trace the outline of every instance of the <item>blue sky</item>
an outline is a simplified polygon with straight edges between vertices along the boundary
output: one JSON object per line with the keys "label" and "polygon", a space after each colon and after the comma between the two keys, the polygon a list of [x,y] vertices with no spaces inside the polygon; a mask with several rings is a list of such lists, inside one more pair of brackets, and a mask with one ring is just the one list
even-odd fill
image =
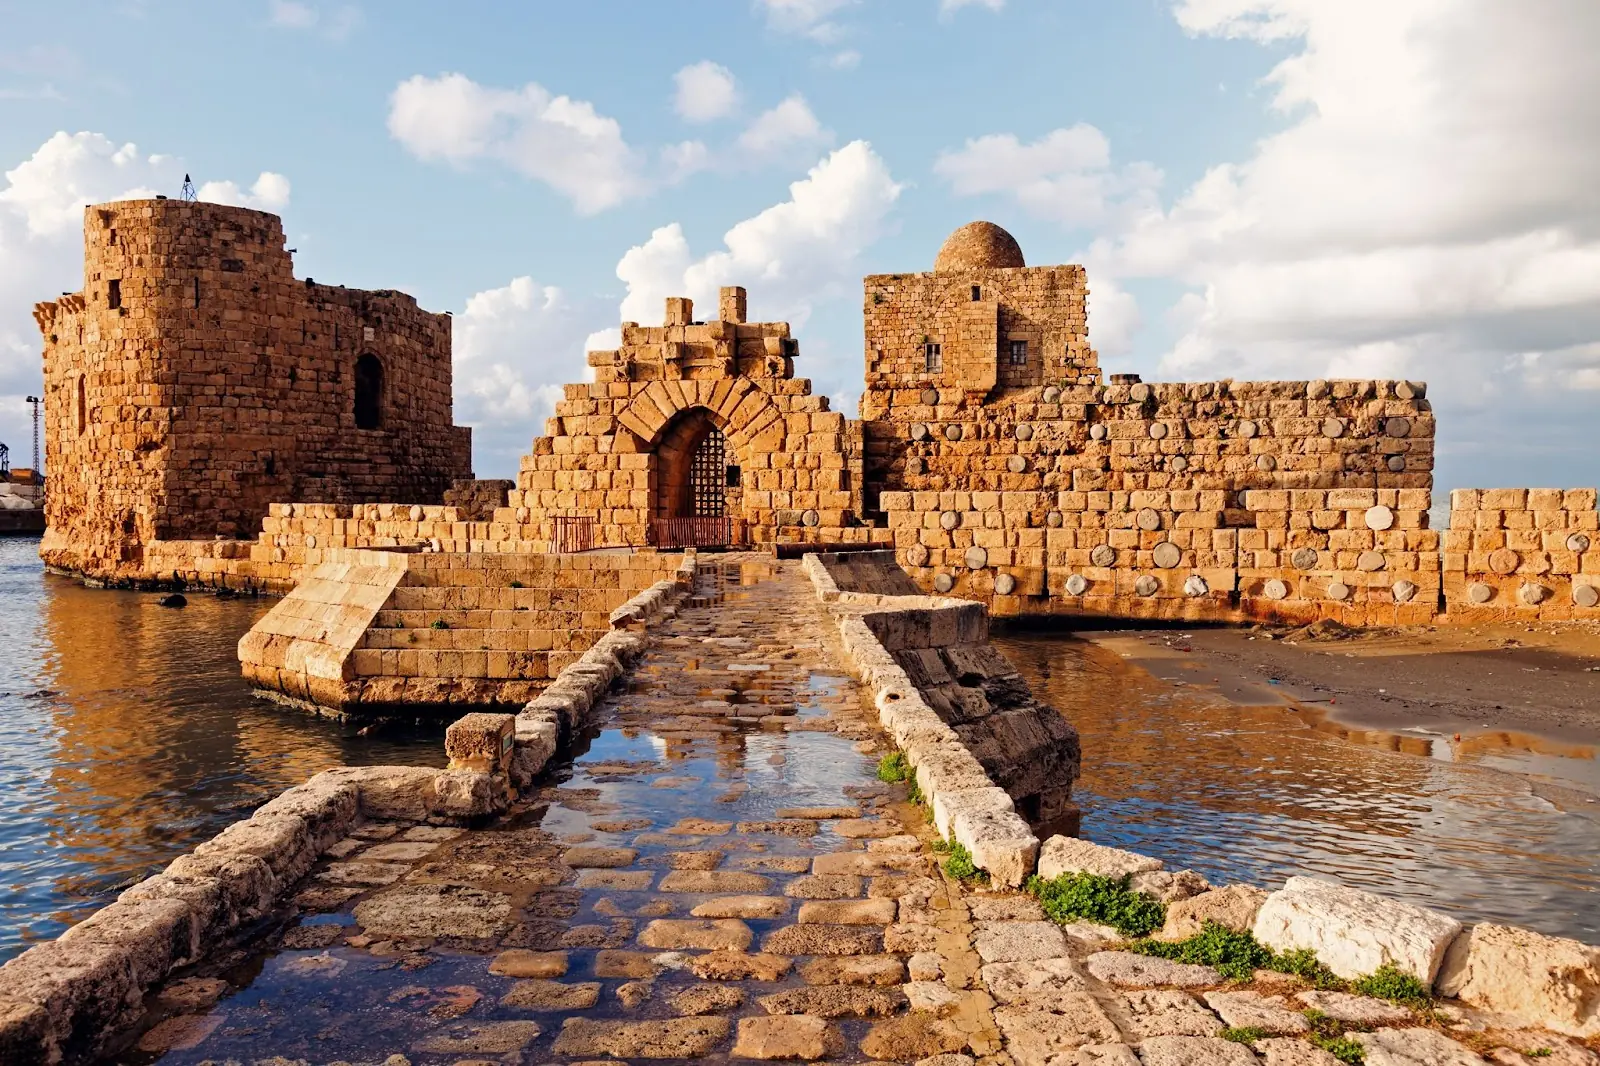
{"label": "blue sky", "polygon": [[548,412],[553,386],[583,377],[583,345],[624,316],[658,322],[661,296],[746,284],[753,316],[793,319],[802,342],[800,369],[852,414],[861,368],[860,275],[926,269],[946,232],[977,216],[1008,227],[1032,263],[1086,262],[1092,291],[1090,330],[1106,368],[1155,378],[1393,376],[1427,379],[1442,421],[1439,484],[1595,484],[1600,468],[1584,438],[1600,385],[1600,80],[1581,43],[1600,39],[1600,8],[1584,0],[1384,2],[1373,0],[708,0],[691,4],[263,3],[0,4],[0,437],[26,461],[25,394],[40,387],[31,302],[77,287],[77,206],[143,189],[174,193],[185,169],[214,197],[282,212],[300,275],[358,287],[397,287],[457,316],[457,419],[476,426],[478,476],[509,476]]}

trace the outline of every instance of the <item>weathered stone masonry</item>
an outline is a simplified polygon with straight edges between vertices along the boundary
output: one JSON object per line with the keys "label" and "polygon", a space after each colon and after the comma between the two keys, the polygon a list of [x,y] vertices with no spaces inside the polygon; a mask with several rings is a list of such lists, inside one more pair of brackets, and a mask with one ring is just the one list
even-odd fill
{"label": "weathered stone masonry", "polygon": [[413,298],[397,292],[353,290],[297,280],[278,217],[241,208],[161,199],[105,203],[85,210],[85,289],[36,307],[35,316],[43,336],[49,533],[41,551],[48,562],[103,578],[149,577],[144,551],[152,542],[254,535],[274,500],[437,502],[453,480],[470,477],[470,431],[451,422],[451,338],[449,317],[420,310]]}
{"label": "weathered stone masonry", "polygon": [[[999,615],[1067,615],[1402,624],[1446,618],[1600,618],[1600,551],[1584,542],[1597,523],[1592,490],[1462,490],[1448,533],[1428,528],[1436,424],[1421,382],[1366,380],[1154,384],[1123,374],[1104,382],[1087,329],[1087,278],[1081,266],[1028,267],[1013,237],[985,222],[952,233],[929,272],[864,279],[865,374],[859,421],[832,410],[793,369],[800,348],[786,323],[748,323],[744,289],[722,289],[715,318],[699,321],[689,299],[669,298],[662,326],[624,323],[618,350],[588,353],[594,381],[569,385],[514,482],[463,483],[440,508],[447,481],[467,469],[465,432],[449,426],[448,319],[419,312],[407,297],[295,283],[276,219],[256,211],[144,200],[87,212],[87,291],[37,309],[46,344],[47,438],[57,473],[45,559],[93,575],[286,589],[334,550],[356,548],[512,553],[650,545],[678,519],[714,519],[732,543],[889,546],[922,591],[979,599]],[[380,429],[359,429],[354,360],[371,353],[384,362]]]}

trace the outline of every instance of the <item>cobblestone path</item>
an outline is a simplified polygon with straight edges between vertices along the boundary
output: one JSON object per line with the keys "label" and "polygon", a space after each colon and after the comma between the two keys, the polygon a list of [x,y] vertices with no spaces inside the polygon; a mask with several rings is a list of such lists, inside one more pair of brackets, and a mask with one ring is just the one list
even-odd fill
{"label": "cobblestone path", "polygon": [[[1485,1062],[1405,1010],[1359,997],[1312,992],[1278,975],[1230,986],[1213,970],[1113,950],[1116,933],[1103,927],[1054,925],[1028,896],[971,891],[939,872],[922,812],[873,773],[884,742],[797,562],[704,562],[691,600],[655,631],[652,649],[597,711],[590,736],[500,823],[474,832],[369,822],[332,850],[295,898],[296,914],[261,942],[169,985],[151,999],[156,1023],[120,1061],[139,1064],[540,1063],[619,1059],[818,1059],[979,1066],[1329,1066],[1339,1060],[1305,1041],[1307,1005],[1369,1029],[1368,1064]],[[1555,1047],[1550,1063],[1585,1063],[1587,1052],[1539,1033],[1519,1036],[1522,1048]],[[1255,1027],[1252,1044],[1220,1038],[1227,1027]]]}

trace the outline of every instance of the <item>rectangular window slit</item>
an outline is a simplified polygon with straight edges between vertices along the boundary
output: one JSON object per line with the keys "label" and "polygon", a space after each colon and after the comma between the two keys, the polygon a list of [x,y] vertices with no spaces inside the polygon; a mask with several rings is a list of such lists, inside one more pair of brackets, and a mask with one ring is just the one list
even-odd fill
{"label": "rectangular window slit", "polygon": [[109,309],[117,309],[121,307],[121,301],[120,280],[116,279],[111,279],[108,283],[108,290],[107,295]]}
{"label": "rectangular window slit", "polygon": [[942,373],[942,349],[940,343],[930,342],[924,345],[925,373]]}
{"label": "rectangular window slit", "polygon": [[1027,362],[1027,350],[1028,346],[1026,340],[1011,340],[1009,345],[1010,364],[1014,366],[1025,366]]}

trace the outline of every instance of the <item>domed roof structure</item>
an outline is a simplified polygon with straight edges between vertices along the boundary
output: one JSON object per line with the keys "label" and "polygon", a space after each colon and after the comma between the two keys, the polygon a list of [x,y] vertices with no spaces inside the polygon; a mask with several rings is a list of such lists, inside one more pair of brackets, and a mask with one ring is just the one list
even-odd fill
{"label": "domed roof structure", "polygon": [[1020,268],[1026,265],[1018,242],[1005,229],[986,221],[974,221],[955,230],[946,240],[937,255],[934,267],[935,272],[945,272],[978,269]]}

